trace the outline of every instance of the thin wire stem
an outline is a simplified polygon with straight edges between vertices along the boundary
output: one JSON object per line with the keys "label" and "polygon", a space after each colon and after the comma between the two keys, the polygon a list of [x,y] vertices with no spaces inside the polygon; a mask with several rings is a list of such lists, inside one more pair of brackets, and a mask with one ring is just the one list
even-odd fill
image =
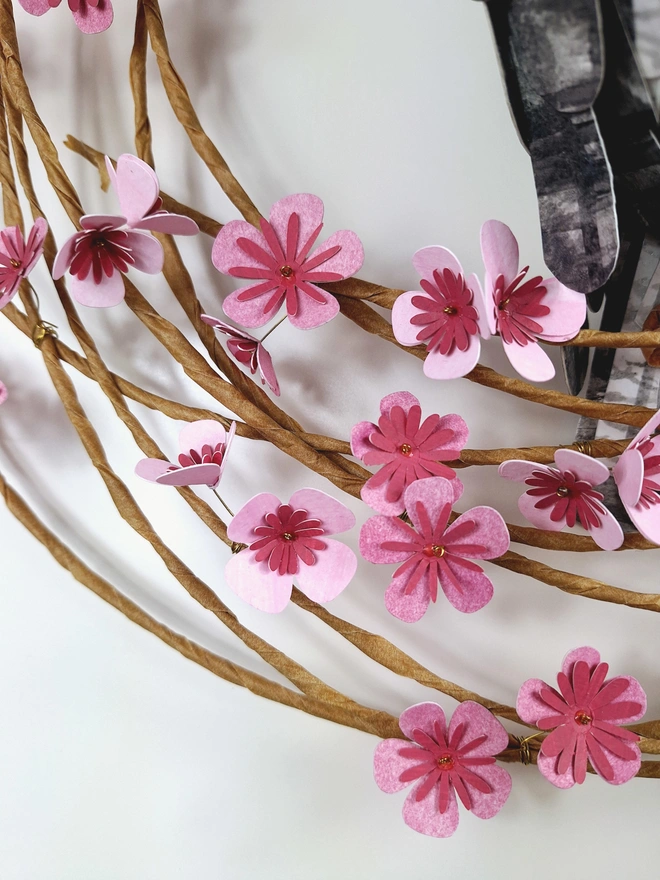
{"label": "thin wire stem", "polygon": [[212,492],[213,492],[232,518],[233,518],[235,514],[233,512],[228,506],[222,498],[215,487],[210,487]]}
{"label": "thin wire stem", "polygon": [[260,341],[261,343],[276,329],[287,319],[288,315],[286,313],[271,329],[267,331]]}

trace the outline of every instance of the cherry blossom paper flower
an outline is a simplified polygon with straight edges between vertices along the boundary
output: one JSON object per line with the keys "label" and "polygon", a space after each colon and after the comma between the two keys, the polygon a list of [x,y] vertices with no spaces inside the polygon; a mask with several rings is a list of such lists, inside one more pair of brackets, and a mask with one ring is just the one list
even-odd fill
{"label": "cherry blossom paper flower", "polygon": [[623,532],[616,518],[603,504],[603,495],[593,488],[607,480],[610,474],[609,469],[601,462],[579,452],[567,449],[556,450],[554,459],[556,468],[523,460],[511,460],[501,463],[498,473],[504,478],[525,484],[530,487],[520,498],[518,504],[523,515],[537,528],[558,531],[565,526],[574,527],[578,522],[590,533],[594,540],[604,550],[616,550],[623,541]]}
{"label": "cherry blossom paper flower", "polygon": [[366,421],[355,425],[351,432],[351,451],[367,465],[382,465],[379,471],[367,480],[361,490],[361,498],[378,513],[399,515],[404,509],[403,494],[407,486],[416,480],[431,476],[441,476],[451,481],[455,501],[462,495],[463,486],[453,470],[442,462],[458,459],[469,434],[466,423],[460,416],[452,414],[441,417],[435,413],[421,422],[421,407],[417,398],[408,392],[397,392],[382,398],[380,405],[381,415],[377,425]]}
{"label": "cherry blossom paper flower", "polygon": [[510,541],[507,527],[500,514],[492,508],[483,506],[469,509],[448,526],[454,496],[450,482],[441,477],[430,477],[411,484],[404,492],[405,507],[412,526],[397,517],[377,516],[370,518],[361,529],[359,546],[362,556],[370,562],[380,564],[399,563],[385,595],[385,604],[390,613],[406,622],[415,622],[425,614],[430,602],[436,602],[439,583],[448,600],[457,610],[470,613],[479,610],[489,602],[493,594],[493,584],[473,559],[494,559],[508,551]]}
{"label": "cherry blossom paper flower", "polygon": [[228,586],[244,600],[258,609],[269,612],[281,612],[290,600],[293,577],[303,592],[316,602],[329,602],[344,590],[354,575],[357,567],[357,558],[350,548],[329,536],[349,530],[355,525],[355,517],[345,505],[323,492],[308,487],[294,493],[287,504],[282,504],[276,496],[266,493],[259,494],[246,503],[229,524],[227,534],[232,541],[247,544],[246,548],[233,555],[224,570]]}
{"label": "cherry blossom paper flower", "polygon": [[[111,0],[68,0],[68,5],[73,14],[74,19],[81,32],[88,34],[95,34],[104,31],[113,23],[113,9]],[[51,9],[59,6],[62,0],[19,0],[21,6],[29,13],[36,16],[41,16]]]}
{"label": "cherry blossom paper flower", "polygon": [[660,436],[652,436],[660,424],[660,410],[647,423],[633,439],[613,469],[613,475],[622,501],[631,520],[640,533],[649,541],[660,545]]}
{"label": "cherry blossom paper flower", "polygon": [[254,376],[258,369],[262,384],[267,384],[275,396],[281,395],[271,356],[259,340],[249,334],[211,316],[204,314],[200,316],[203,321],[211,326],[219,333],[228,337],[227,346],[230,352],[238,362],[249,367],[250,371]]}
{"label": "cherry blossom paper flower", "polygon": [[44,242],[47,230],[47,222],[42,218],[37,218],[25,241],[19,226],[8,227],[0,232],[0,309],[13,299],[22,280],[28,276],[42,255]]}
{"label": "cherry blossom paper flower", "polygon": [[418,250],[413,257],[413,265],[421,277],[420,285],[423,291],[408,291],[397,298],[392,310],[392,323],[394,335],[399,343],[406,346],[425,344],[428,350],[423,369],[428,377],[436,379],[450,379],[464,376],[476,366],[481,351],[480,335],[486,338],[490,335],[485,317],[485,303],[477,275],[466,278],[463,268],[454,254],[444,247],[434,246]]}
{"label": "cherry blossom paper flower", "polygon": [[222,273],[256,282],[235,291],[224,300],[223,309],[231,319],[249,328],[264,326],[284,304],[291,323],[299,329],[310,329],[320,326],[336,316],[340,308],[334,296],[320,288],[317,284],[345,279],[359,270],[364,256],[362,244],[355,233],[345,230],[336,232],[315,250],[311,250],[323,228],[323,202],[318,197],[308,194],[295,194],[282,199],[273,205],[268,222],[262,218],[260,231],[242,219],[231,221],[220,230],[215,240],[212,255],[213,264]]}
{"label": "cherry blossom paper flower", "polygon": [[517,698],[517,712],[524,721],[550,733],[542,742],[537,764],[540,771],[554,786],[565,789],[584,782],[588,763],[606,781],[617,786],[636,776],[641,764],[641,754],[637,744],[640,736],[620,726],[640,720],[646,710],[646,695],[637,680],[629,676],[618,676],[607,680],[608,664],[600,661],[600,654],[593,648],[583,647],[571,651],[566,657],[557,678],[558,690],[537,679],[530,679],[522,685]]}
{"label": "cherry blossom paper flower", "polygon": [[511,791],[512,783],[509,773],[495,764],[495,756],[508,747],[509,737],[503,725],[484,707],[472,701],[465,701],[456,708],[448,728],[442,708],[433,702],[420,703],[405,710],[399,718],[400,729],[410,742],[396,738],[384,740],[376,748],[374,759],[374,777],[379,788],[386,793],[397,793],[413,783],[417,783],[404,801],[403,821],[414,830],[426,835],[441,838],[449,837],[455,832],[459,822],[457,795],[464,807],[482,820],[492,818],[502,809]]}
{"label": "cherry blossom paper flower", "polygon": [[200,420],[186,425],[179,434],[180,453],[177,462],[173,463],[159,459],[142,459],[135,468],[135,473],[144,479],[164,485],[179,486],[205,485],[214,489],[220,481],[225,467],[230,446],[235,433],[236,423],[232,422],[228,433],[219,422],[212,420]]}
{"label": "cherry blossom paper flower", "polygon": [[484,291],[487,319],[490,332],[501,336],[505,353],[516,371],[525,378],[534,381],[547,381],[555,375],[555,369],[548,355],[538,344],[538,339],[558,342],[572,339],[581,328],[586,316],[586,299],[584,295],[568,289],[554,278],[542,279],[539,275],[525,280],[529,267],[519,270],[519,253],[517,241],[508,226],[495,219],[483,224],[481,231],[481,251],[486,271]]}

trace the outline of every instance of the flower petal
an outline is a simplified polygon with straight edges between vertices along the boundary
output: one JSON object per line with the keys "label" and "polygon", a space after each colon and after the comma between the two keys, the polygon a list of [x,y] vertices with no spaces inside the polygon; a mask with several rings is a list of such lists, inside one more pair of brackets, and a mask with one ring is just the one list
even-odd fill
{"label": "flower petal", "polygon": [[105,157],[106,166],[122,212],[126,219],[129,226],[133,226],[150,212],[159,197],[159,183],[155,171],[147,164],[132,154],[123,154],[118,157],[115,171],[108,157]]}
{"label": "flower petal", "polygon": [[640,684],[634,677],[628,676],[617,676],[616,680],[623,679],[628,682],[628,687],[614,700],[608,706],[615,707],[620,703],[630,703],[637,704],[641,707],[637,713],[626,713],[624,718],[616,722],[630,724],[642,718],[646,711],[647,707],[647,699],[646,694]]}
{"label": "flower petal", "polygon": [[[639,748],[636,743],[632,743],[628,744],[628,748],[635,753],[634,759],[625,759],[620,757],[601,744],[596,744],[592,741],[588,741],[588,746],[590,761],[591,765],[599,776],[612,785],[621,785],[633,778],[637,773],[641,766],[641,753]],[[596,751],[602,750],[610,766],[611,779],[605,776],[600,767],[600,763],[597,758],[592,759],[591,752],[596,745]]]}
{"label": "flower petal", "polygon": [[[343,278],[349,278],[360,269],[364,260],[364,249],[358,236],[350,230],[339,230],[334,233],[310,254],[308,259],[313,258],[316,253],[328,250],[338,246],[342,249],[312,271],[338,273]],[[301,235],[301,242],[305,241]]]}
{"label": "flower petal", "polygon": [[499,476],[512,481],[519,482],[524,482],[532,476],[534,472],[551,473],[550,469],[546,466],[529,461],[519,460],[509,460],[504,462],[499,466],[498,471]]}
{"label": "flower petal", "polygon": [[204,485],[213,488],[218,484],[221,476],[221,469],[219,465],[213,463],[205,464],[193,465],[164,473],[156,478],[156,482],[163,485],[178,486],[178,487]]}
{"label": "flower petal", "polygon": [[406,573],[393,578],[389,585],[385,594],[385,606],[391,614],[406,623],[416,622],[422,618],[426,612],[430,603],[430,591],[429,574],[428,569],[422,576],[411,593],[406,594],[405,590],[409,581],[410,573]]}
{"label": "flower petal", "polygon": [[632,522],[643,537],[655,544],[660,545],[660,504],[656,503],[645,509],[640,503],[634,507],[628,507],[626,508]]}
{"label": "flower petal", "polygon": [[125,291],[123,275],[116,269],[110,277],[103,274],[101,282],[96,284],[91,273],[84,281],[73,275],[68,282],[71,295],[78,303],[91,307],[104,308],[116,306],[124,300]]}
{"label": "flower petal", "polygon": [[403,772],[423,762],[424,754],[421,748],[419,761],[409,757],[404,757],[399,754],[400,750],[411,746],[404,740],[391,738],[380,742],[376,748],[374,756],[374,778],[379,788],[386,793],[395,793],[409,786],[409,782],[401,782],[400,777]]}
{"label": "flower petal", "polygon": [[355,525],[355,515],[342,502],[322,491],[311,488],[304,488],[295,492],[291,497],[289,503],[295,509],[305,509],[312,518],[319,519],[326,534],[336,534],[351,530]]}
{"label": "flower petal", "polygon": [[46,13],[52,8],[50,4],[49,0],[19,0],[20,5],[29,13],[36,16],[40,16]]}
{"label": "flower petal", "polygon": [[600,515],[601,519],[601,525],[590,528],[589,532],[598,546],[605,550],[616,550],[621,546],[624,540],[624,535],[621,526],[614,515],[606,508],[605,513]]}
{"label": "flower petal", "polygon": [[449,799],[447,808],[444,813],[439,812],[438,801],[438,788],[435,784],[430,792],[421,800],[417,801],[415,795],[417,787],[407,796],[403,809],[403,817],[406,824],[414,830],[426,835],[438,838],[445,838],[451,836],[458,826],[459,819],[457,802],[453,786],[449,790]]}
{"label": "flower petal", "polygon": [[403,495],[406,510],[415,528],[419,532],[423,531],[417,512],[417,503],[421,502],[425,509],[432,524],[435,525],[446,505],[452,505],[454,501],[454,493],[450,481],[440,477],[429,477],[415,482],[408,486]]}
{"label": "flower petal", "polygon": [[607,480],[610,474],[609,468],[600,461],[577,451],[568,449],[560,449],[555,452],[555,461],[558,468],[562,471],[570,471],[579,479],[588,482],[593,486],[599,485]]}
{"label": "flower petal", "polygon": [[[260,327],[269,322],[279,310],[281,305],[276,303],[267,311],[263,311],[272,295],[272,291],[248,300],[240,300],[239,296],[259,286],[261,281],[254,285],[247,285],[237,289],[227,296],[223,302],[222,307],[225,314],[233,320],[250,328]],[[276,286],[273,282],[273,292]]]}
{"label": "flower petal", "polygon": [[369,440],[370,435],[379,429],[373,422],[363,421],[354,426],[351,430],[350,442],[352,454],[358,458],[362,459],[373,447]]}
{"label": "flower petal", "polygon": [[[473,701],[468,700],[459,704],[455,710],[449,726],[448,735],[450,741],[455,731],[460,724],[465,724],[465,729],[458,746],[460,748],[470,742],[485,735],[487,739],[482,743],[469,751],[469,757],[494,756],[508,748],[509,740],[508,733],[496,717],[485,707]],[[481,767],[477,772],[481,773]]]}
{"label": "flower petal", "polygon": [[325,302],[317,302],[306,294],[298,291],[297,296],[298,313],[288,315],[291,324],[297,328],[303,330],[314,329],[332,320],[339,312],[339,303],[333,295],[310,283],[310,287],[315,289],[325,298]]}
{"label": "flower petal", "polygon": [[262,378],[275,396],[280,396],[280,388],[275,371],[271,355],[260,342],[256,349],[257,364]]}
{"label": "flower petal", "polygon": [[464,275],[464,271],[457,257],[449,250],[441,246],[429,246],[419,250],[413,255],[412,262],[415,269],[421,277],[435,285],[433,274],[436,270],[441,272],[445,269],[449,269],[455,276]]}
{"label": "flower petal", "polygon": [[407,416],[413,406],[420,406],[419,400],[411,393],[407,391],[395,392],[385,396],[380,403],[380,411],[382,415],[389,415],[394,406],[400,407]]}
{"label": "flower petal", "polygon": [[579,661],[585,662],[589,668],[591,673],[601,661],[600,654],[596,649],[586,646],[571,650],[564,658],[562,662],[562,672],[570,679],[572,679],[574,665]]}
{"label": "flower petal", "polygon": [[340,542],[324,536],[322,540],[327,545],[324,550],[315,551],[316,561],[313,565],[300,565],[296,578],[301,590],[312,600],[323,603],[330,601],[342,592],[353,578],[357,568],[357,559],[352,549]]}
{"label": "flower petal", "polygon": [[412,317],[421,313],[421,310],[412,304],[413,297],[422,295],[422,291],[408,291],[398,296],[392,308],[392,326],[395,338],[401,345],[408,346],[420,345],[417,335],[420,331],[420,327],[411,321]]}
{"label": "flower petal", "polygon": [[399,722],[400,729],[409,740],[413,740],[413,734],[416,729],[421,730],[435,741],[436,737],[435,726],[439,725],[441,731],[446,737],[446,720],[444,711],[436,702],[427,701],[410,706],[400,715]]}
{"label": "flower petal", "polygon": [[272,613],[279,613],[285,608],[289,601],[292,589],[292,581],[290,575],[281,576],[269,569],[267,562],[257,563],[254,559],[255,554],[248,550],[243,550],[238,553],[232,555],[225,567],[225,580],[230,589],[246,602],[260,610]]}
{"label": "flower petal", "polygon": [[231,269],[242,266],[265,270],[264,278],[268,277],[267,268],[263,263],[245,252],[237,243],[238,239],[245,238],[257,245],[270,255],[271,251],[262,233],[248,222],[243,220],[232,220],[223,226],[215,238],[212,250],[212,262],[216,269],[224,274],[229,274]]}
{"label": "flower petal", "polygon": [[[509,549],[510,537],[505,521],[498,511],[488,506],[480,506],[471,509],[462,514],[447,528],[444,538],[445,543],[450,549],[452,542],[452,533],[465,523],[471,520],[476,526],[466,537],[464,541],[471,545],[478,545],[484,548],[483,552],[477,551],[464,554],[457,551],[457,555],[466,555],[471,559],[493,559],[502,555]],[[457,544],[463,543],[463,539],[458,539]]]}
{"label": "flower petal", "polygon": [[481,226],[480,237],[482,258],[486,269],[486,288],[491,290],[497,276],[503,275],[505,286],[509,285],[514,279],[518,273],[519,261],[519,253],[517,241],[510,228],[505,224],[496,220],[488,220]]}
{"label": "flower petal", "polygon": [[473,772],[487,782],[491,789],[490,793],[481,792],[474,786],[468,786],[471,803],[471,812],[479,818],[484,819],[492,818],[502,809],[510,794],[512,787],[512,780],[510,774],[502,767],[493,764],[473,768]]}
{"label": "flower petal", "polygon": [[298,244],[297,253],[323,221],[324,205],[320,198],[312,194],[301,193],[287,196],[274,203],[271,209],[269,219],[282,247],[286,251],[287,238],[289,219],[292,213],[297,213],[299,220]]}
{"label": "flower petal", "polygon": [[481,349],[481,343],[479,337],[475,335],[469,337],[468,346],[464,352],[457,348],[445,356],[437,348],[429,352],[424,362],[423,371],[428,378],[440,380],[446,380],[464,377],[473,370],[479,360]]}
{"label": "flower petal", "polygon": [[275,495],[268,493],[260,493],[248,500],[232,519],[227,528],[227,534],[231,541],[249,544],[255,540],[254,529],[263,524],[264,517],[270,513],[275,513],[280,505],[280,501]]}
{"label": "flower petal", "polygon": [[555,374],[555,368],[546,352],[535,342],[530,342],[526,345],[522,346],[514,342],[509,344],[503,341],[504,352],[515,370],[526,379],[536,382],[545,382],[553,378]]}
{"label": "flower petal", "polygon": [[551,711],[544,701],[541,699],[540,692],[548,686],[542,681],[538,679],[529,679],[523,683],[518,693],[516,704],[516,709],[522,720],[529,724],[537,725],[539,720],[550,715]]}
{"label": "flower petal", "polygon": [[440,582],[443,592],[448,600],[456,610],[465,613],[472,613],[479,610],[489,603],[493,595],[493,583],[483,571],[474,571],[453,564],[450,558],[447,563],[455,579],[461,586],[460,592],[447,576],[443,568],[440,568]]}
{"label": "flower petal", "polygon": [[142,478],[152,482],[156,482],[158,478],[169,471],[171,464],[169,461],[158,459],[147,458],[139,461],[135,469],[135,473]]}
{"label": "flower petal", "polygon": [[93,6],[83,0],[81,1],[79,9],[73,12],[74,19],[80,31],[86,34],[95,34],[103,32],[112,25],[113,17],[113,9],[111,0],[99,0],[98,5]]}
{"label": "flower petal", "polygon": [[192,450],[201,451],[203,446],[208,445],[214,448],[219,444],[226,445],[227,435],[224,427],[220,422],[213,420],[199,420],[188,424],[181,430],[179,437],[179,447],[181,452],[186,453]]}
{"label": "flower petal", "polygon": [[64,276],[70,265],[73,258],[75,247],[79,233],[75,233],[64,242],[56,256],[53,267],[52,276],[54,280],[58,280]]}
{"label": "flower petal", "polygon": [[148,233],[133,231],[127,231],[126,236],[126,244],[130,249],[131,255],[135,261],[134,266],[137,270],[150,274],[157,274],[162,271],[164,260],[164,252],[162,246],[158,240]]}
{"label": "flower petal", "polygon": [[520,497],[518,501],[518,505],[523,516],[537,528],[550,531],[560,531],[565,525],[565,521],[553,521],[551,518],[553,508],[549,507],[542,509],[535,507],[538,498],[525,492]]}
{"label": "flower petal", "polygon": [[638,449],[628,447],[623,453],[614,467],[612,472],[621,500],[628,511],[637,505],[640,499],[643,485],[644,473],[644,458]]}
{"label": "flower petal", "polygon": [[405,542],[409,539],[405,525],[398,517],[384,516],[373,516],[365,522],[360,531],[359,542],[359,549],[362,556],[368,561],[375,564],[387,564],[400,563],[412,555],[413,551],[398,550],[398,551],[382,549],[382,544],[386,542]]}
{"label": "flower petal", "polygon": [[540,336],[544,338],[550,338],[554,341],[563,341],[571,339],[579,332],[585,320],[586,314],[586,298],[584,294],[576,292],[564,286],[555,277],[541,281],[546,290],[542,300],[542,305],[550,309],[550,314],[533,318],[543,329]]}
{"label": "flower petal", "polygon": [[573,772],[573,761],[570,762],[567,770],[562,774],[557,773],[557,758],[548,756],[540,752],[537,759],[537,765],[539,770],[546,779],[558,788],[563,789],[567,789],[575,786],[575,780]]}

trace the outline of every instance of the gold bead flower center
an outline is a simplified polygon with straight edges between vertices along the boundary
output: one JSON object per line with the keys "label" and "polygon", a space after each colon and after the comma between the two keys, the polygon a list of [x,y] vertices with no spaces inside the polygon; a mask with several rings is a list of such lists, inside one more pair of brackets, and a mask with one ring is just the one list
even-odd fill
{"label": "gold bead flower center", "polygon": [[412,447],[409,443],[405,443],[400,446],[399,450],[401,454],[406,456],[410,456],[412,452]]}
{"label": "gold bead flower center", "polygon": [[290,278],[293,274],[293,270],[291,266],[287,265],[281,267],[280,272],[282,276],[286,278]]}
{"label": "gold bead flower center", "polygon": [[558,487],[556,491],[556,495],[562,497],[567,497],[569,494],[569,488],[563,485]]}
{"label": "gold bead flower center", "polygon": [[574,719],[577,723],[583,725],[587,725],[591,723],[593,719],[587,712],[581,710],[575,713]]}
{"label": "gold bead flower center", "polygon": [[282,534],[282,538],[286,541],[291,541],[295,540],[296,536],[294,533],[288,532],[286,532]]}
{"label": "gold bead flower center", "polygon": [[441,545],[434,544],[432,545],[428,545],[423,549],[424,554],[428,557],[434,557],[440,558],[444,556],[445,552],[445,547]]}

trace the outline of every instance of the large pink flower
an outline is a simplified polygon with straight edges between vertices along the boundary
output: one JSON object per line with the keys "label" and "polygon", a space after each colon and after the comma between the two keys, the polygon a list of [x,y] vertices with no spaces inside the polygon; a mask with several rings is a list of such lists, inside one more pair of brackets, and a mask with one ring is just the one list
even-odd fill
{"label": "large pink flower", "polygon": [[660,544],[660,435],[653,436],[660,423],[660,410],[647,423],[633,439],[613,469],[613,475],[622,501],[634,525],[643,536],[653,543]]}
{"label": "large pink flower", "polygon": [[501,810],[510,794],[512,783],[509,773],[495,764],[495,756],[508,747],[509,737],[503,725],[484,707],[472,701],[465,701],[456,708],[448,728],[441,706],[431,702],[417,704],[405,710],[398,719],[401,730],[411,743],[392,738],[378,744],[374,758],[374,777],[379,788],[388,794],[401,791],[413,782],[417,783],[406,799],[403,809],[404,822],[415,831],[434,837],[444,838],[452,835],[460,822],[456,794],[466,809],[481,819],[491,818]]}
{"label": "large pink flower", "polygon": [[603,504],[603,495],[593,488],[607,480],[610,474],[609,469],[602,463],[588,456],[573,450],[562,449],[555,452],[555,467],[519,460],[510,460],[501,464],[498,473],[504,478],[525,484],[530,487],[519,499],[519,507],[524,516],[537,528],[558,531],[567,525],[571,528],[579,522],[591,535],[598,546],[606,550],[615,550],[623,543],[623,532],[616,518]]}
{"label": "large pink flower", "polygon": [[214,488],[218,485],[224,470],[230,446],[235,433],[236,426],[233,421],[228,433],[219,422],[212,420],[200,420],[186,425],[179,434],[180,453],[177,462],[173,463],[159,459],[142,459],[135,468],[136,474],[146,480],[164,485],[179,486],[205,485]]}
{"label": "large pink flower", "polygon": [[379,471],[367,480],[361,490],[361,498],[378,513],[399,515],[404,509],[403,494],[407,486],[416,480],[431,476],[441,476],[451,481],[455,501],[463,492],[462,484],[453,470],[442,462],[458,459],[468,439],[468,427],[460,416],[452,414],[441,417],[435,413],[421,422],[421,407],[417,398],[408,392],[397,392],[382,398],[380,405],[381,415],[377,424],[365,421],[354,426],[351,432],[351,451],[367,465],[382,465]]}
{"label": "large pink flower", "polygon": [[557,342],[569,340],[577,334],[586,318],[586,299],[584,295],[568,289],[553,278],[543,279],[539,276],[524,280],[529,267],[519,270],[519,254],[517,241],[508,226],[496,220],[490,220],[483,224],[481,231],[481,250],[486,271],[484,292],[488,325],[492,334],[499,333],[502,339],[505,353],[513,366],[522,376],[533,381],[547,381],[555,375],[554,367],[546,352],[538,345],[538,339]]}
{"label": "large pink flower", "polygon": [[262,384],[267,384],[271,390],[276,396],[281,395],[271,356],[260,341],[246,332],[238,329],[209,315],[202,314],[200,319],[215,329],[217,333],[228,337],[227,346],[230,352],[238,362],[249,367],[250,372],[254,375],[258,369]]}
{"label": "large pink flower", "polygon": [[8,227],[0,232],[0,309],[13,299],[22,280],[28,276],[42,255],[44,242],[47,230],[47,222],[42,218],[37,218],[25,241],[18,226]]}
{"label": "large pink flower", "polygon": [[627,675],[606,679],[609,664],[601,663],[599,652],[589,646],[573,650],[567,655],[557,676],[558,691],[539,679],[528,680],[522,686],[517,697],[517,711],[522,719],[544,731],[553,731],[543,740],[538,758],[538,767],[542,774],[557,787],[566,789],[585,781],[588,761],[599,776],[612,784],[622,784],[635,776],[641,766],[641,755],[637,742],[640,736],[620,726],[640,720],[646,710],[646,695],[637,680]]}
{"label": "large pink flower", "polygon": [[404,493],[405,508],[413,526],[396,517],[378,516],[370,518],[361,529],[359,547],[363,557],[373,563],[399,565],[386,592],[385,603],[391,614],[406,622],[415,622],[424,615],[431,601],[436,602],[439,583],[450,603],[461,612],[474,612],[485,606],[492,598],[493,584],[473,559],[493,559],[508,551],[510,540],[506,525],[500,514],[490,507],[476,507],[464,513],[448,526],[454,496],[450,482],[441,477],[430,477],[411,484]]}
{"label": "large pink flower", "polygon": [[260,231],[245,221],[230,221],[219,231],[213,247],[212,260],[219,272],[240,278],[252,279],[258,282],[238,289],[226,298],[222,308],[232,320],[251,328],[265,325],[284,304],[291,323],[299,329],[315,328],[331,320],[340,310],[335,296],[318,287],[319,283],[337,281],[351,276],[361,267],[364,256],[362,245],[356,234],[345,230],[336,232],[314,251],[312,249],[323,227],[323,203],[318,197],[308,194],[295,194],[282,199],[273,205],[268,222],[262,218]]}
{"label": "large pink flower", "polygon": [[323,492],[308,488],[296,491],[287,504],[282,504],[276,496],[266,493],[259,494],[248,501],[232,520],[227,530],[230,540],[249,545],[231,557],[225,569],[226,583],[240,597],[255,607],[268,612],[281,612],[290,600],[294,576],[302,592],[317,602],[328,602],[342,592],[354,575],[357,567],[357,558],[349,547],[327,536],[347,531],[355,525],[355,517],[345,505]]}
{"label": "large pink flower", "polygon": [[[100,33],[105,30],[113,23],[113,9],[111,0],[68,0],[68,5],[73,14],[74,19],[78,27],[83,33],[90,34]],[[19,0],[22,7],[29,13],[36,16],[41,16],[51,9],[59,6],[62,0]]]}

